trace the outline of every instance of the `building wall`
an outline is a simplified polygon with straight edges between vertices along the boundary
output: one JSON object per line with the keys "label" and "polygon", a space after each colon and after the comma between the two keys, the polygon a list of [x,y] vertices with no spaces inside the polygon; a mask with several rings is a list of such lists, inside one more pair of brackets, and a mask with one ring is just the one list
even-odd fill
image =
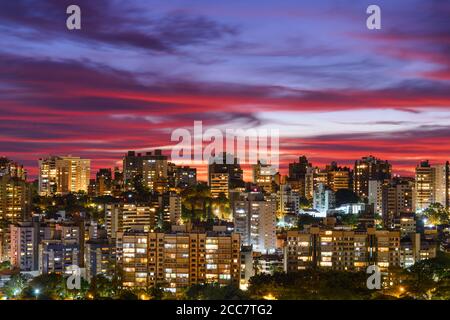
{"label": "building wall", "polygon": [[124,272],[123,281],[123,287],[140,288],[153,286],[157,284],[162,285],[165,289],[176,292],[181,288],[200,283],[239,284],[240,274],[240,240],[239,235],[235,234],[226,235],[198,233],[177,233],[171,234],[155,233],[130,232],[121,234],[118,243],[118,260],[121,264]]}
{"label": "building wall", "polygon": [[352,271],[365,270],[370,264],[376,264],[383,270],[392,267],[400,266],[400,232],[396,231],[378,231],[370,228],[364,231],[327,230],[316,227],[312,227],[304,231],[288,231],[285,249],[285,271],[290,272],[315,267],[328,268],[332,270],[347,270]]}

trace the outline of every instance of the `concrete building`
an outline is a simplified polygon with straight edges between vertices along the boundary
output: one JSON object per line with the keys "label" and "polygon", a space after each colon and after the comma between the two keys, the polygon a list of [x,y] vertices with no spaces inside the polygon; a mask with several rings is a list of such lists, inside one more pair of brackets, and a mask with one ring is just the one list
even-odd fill
{"label": "concrete building", "polygon": [[119,203],[115,204],[110,204],[106,205],[105,216],[105,223],[108,237],[116,240],[118,232],[124,232],[136,227],[142,227],[144,230],[149,231],[155,228],[157,220],[156,207],[147,204],[131,203]]}
{"label": "concrete building", "polygon": [[115,248],[109,241],[105,239],[98,239],[96,240],[88,240],[85,244],[85,258],[86,276],[89,282],[95,275],[101,275],[108,276],[110,273],[115,257],[114,258]]}
{"label": "concrete building", "polygon": [[242,243],[245,246],[252,245],[255,252],[270,252],[276,249],[276,218],[277,204],[275,199],[268,197],[265,198],[261,193],[250,193],[246,194],[243,194],[239,200],[233,202],[232,208],[233,210],[233,220],[235,228],[235,232],[240,234]]}
{"label": "concrete building", "polygon": [[369,181],[375,180],[383,182],[388,181],[391,179],[392,168],[391,164],[386,161],[381,160],[376,158],[372,156],[368,156],[356,161],[353,173],[353,184],[354,192],[359,196],[363,198],[367,198],[369,194]]}
{"label": "concrete building", "polygon": [[274,178],[276,173],[276,169],[272,166],[267,164],[262,163],[258,160],[257,164],[252,166],[253,183],[259,187],[267,193],[271,193],[275,191],[275,185]]}
{"label": "concrete building", "polygon": [[7,174],[0,176],[0,220],[7,221],[13,223],[25,220],[29,216],[31,208],[31,188],[29,183],[19,178]]}
{"label": "concrete building", "polygon": [[228,198],[229,197],[230,187],[230,178],[228,173],[213,173],[209,174],[209,184],[211,191],[211,195],[215,198],[219,197],[221,194],[227,197]]}
{"label": "concrete building", "polygon": [[277,193],[277,204],[278,212],[284,215],[298,215],[300,210],[300,196],[297,192],[293,191],[290,185],[286,184],[282,184],[279,189]]}
{"label": "concrete building", "polygon": [[152,191],[165,192],[168,186],[168,165],[167,156],[163,155],[161,150],[156,150],[153,152],[146,152],[145,154],[137,153],[133,151],[129,151],[123,158],[123,176],[125,184],[129,190],[134,190],[136,183],[140,183],[148,188]]}
{"label": "concrete building", "polygon": [[409,214],[414,212],[414,180],[408,179],[396,178],[389,183],[383,186],[382,207],[382,214],[384,225],[390,229],[397,219],[399,219],[402,214]]}
{"label": "concrete building", "polygon": [[374,210],[374,214],[375,213],[381,216],[383,212],[382,210],[383,206],[383,189],[384,183],[383,181],[375,180],[370,180],[368,184],[368,203],[373,206]]}
{"label": "concrete building", "polygon": [[321,183],[321,184],[317,185],[317,186],[314,192],[313,203],[313,208],[319,212],[321,216],[326,216],[328,210],[333,209],[334,209],[336,205],[335,196],[334,192],[328,187],[326,185]]}
{"label": "concrete building", "polygon": [[382,271],[392,267],[400,267],[400,231],[375,230],[374,228],[368,228],[365,230],[347,230],[331,229],[316,227],[311,227],[301,231],[288,231],[285,249],[285,271],[290,272],[315,267],[327,268],[331,270],[351,271],[366,270],[367,266],[375,264],[378,265]]}
{"label": "concrete building", "polygon": [[210,186],[213,197],[217,197],[221,192],[228,198],[230,190],[237,188],[244,188],[243,171],[240,166],[239,161],[237,158],[230,154],[222,153],[221,155],[211,160],[211,162],[208,167],[208,185]]}
{"label": "concrete building", "polygon": [[16,268],[22,271],[37,271],[39,267],[39,263],[38,259],[39,255],[39,242],[40,238],[39,233],[39,222],[23,222],[10,225],[10,243],[11,247],[10,252],[10,261],[13,268]]}
{"label": "concrete building", "polygon": [[42,196],[49,196],[55,194],[64,194],[78,192],[82,191],[87,193],[90,182],[90,160],[77,157],[68,156],[56,157],[52,156],[44,159],[39,159],[39,194]]}
{"label": "concrete building", "polygon": [[189,232],[157,233],[132,230],[119,235],[117,246],[118,261],[123,268],[123,288],[147,288],[159,284],[166,290],[176,293],[181,289],[194,284],[215,283],[222,285],[234,284],[239,286],[240,278],[240,242],[239,235],[220,232],[209,232],[203,233]]}

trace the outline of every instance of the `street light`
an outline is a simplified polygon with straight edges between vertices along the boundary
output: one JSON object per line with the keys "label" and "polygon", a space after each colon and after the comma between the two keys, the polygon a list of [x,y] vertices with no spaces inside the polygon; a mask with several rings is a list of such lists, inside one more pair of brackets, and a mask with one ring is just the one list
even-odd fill
{"label": "street light", "polygon": [[36,301],[38,298],[39,293],[40,295],[40,289],[36,288],[35,290],[34,288],[34,293],[36,297]]}

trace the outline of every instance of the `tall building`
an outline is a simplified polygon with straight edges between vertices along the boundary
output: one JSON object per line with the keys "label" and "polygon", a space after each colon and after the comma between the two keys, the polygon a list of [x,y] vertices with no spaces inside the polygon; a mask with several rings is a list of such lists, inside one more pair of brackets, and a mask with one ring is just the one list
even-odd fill
{"label": "tall building", "polygon": [[442,204],[444,207],[449,208],[450,206],[449,202],[450,196],[450,172],[449,163],[447,160],[446,164],[440,164],[432,166],[434,170],[434,202]]}
{"label": "tall building", "polygon": [[314,192],[313,203],[313,208],[319,212],[322,216],[326,216],[328,210],[335,208],[336,206],[335,194],[334,194],[333,190],[332,190],[324,184],[320,183],[316,188]]}
{"label": "tall building", "polygon": [[370,180],[368,184],[368,203],[373,206],[375,214],[382,215],[383,199],[383,187],[386,183],[382,181],[376,180]]}
{"label": "tall building", "polygon": [[96,194],[99,196],[111,195],[112,193],[112,172],[110,168],[106,168],[102,169],[98,169],[100,170],[96,173]]}
{"label": "tall building", "polygon": [[235,228],[235,232],[240,234],[242,243],[243,246],[252,245],[255,252],[270,252],[276,250],[276,220],[277,204],[276,199],[269,197],[264,198],[264,196],[260,193],[243,193],[240,198],[232,203],[233,216],[233,220]]}
{"label": "tall building", "polygon": [[148,204],[130,203],[119,203],[115,204],[109,204],[106,206],[105,217],[105,221],[108,238],[117,239],[117,233],[126,231],[138,227],[142,228],[146,231],[149,231],[155,228],[157,220],[157,210],[155,207]]}
{"label": "tall building", "polygon": [[124,156],[123,161],[123,175],[124,183],[128,186],[132,186],[136,179],[142,180],[142,163],[141,154],[134,151],[128,151],[127,155]]}
{"label": "tall building", "polygon": [[197,172],[196,168],[192,168],[187,166],[176,166],[175,179],[175,187],[182,188],[186,188],[195,186],[197,183]]}
{"label": "tall building", "polygon": [[155,191],[162,192],[166,191],[168,187],[167,160],[167,156],[163,155],[162,154],[161,150],[156,150],[153,152],[147,152],[145,156],[142,156],[142,172],[143,182],[144,186],[148,187],[151,191]]}
{"label": "tall building", "polygon": [[274,178],[276,173],[277,173],[274,167],[270,165],[264,164],[258,160],[258,163],[252,166],[253,182],[256,185],[262,188],[266,193],[270,193],[274,192],[275,186]]}
{"label": "tall building", "polygon": [[88,240],[85,245],[85,256],[86,276],[89,281],[93,277],[97,275],[101,275],[108,276],[110,269],[111,265],[114,251],[115,251],[113,246],[108,240],[104,239],[95,239],[93,240]]}
{"label": "tall building", "polygon": [[80,245],[73,240],[72,241],[52,240],[43,240],[39,247],[39,272],[42,274],[56,273],[57,274],[71,274],[71,268],[73,265],[80,266]]}
{"label": "tall building", "polygon": [[336,162],[332,162],[329,166],[326,167],[326,171],[328,175],[327,178],[327,183],[330,188],[335,192],[342,189],[351,189],[352,185],[352,181],[350,169],[345,167],[338,167]]}
{"label": "tall building", "polygon": [[279,188],[277,195],[278,201],[278,212],[284,215],[298,215],[300,210],[300,196],[297,192],[293,191],[290,185],[286,184],[282,184]]}
{"label": "tall building", "polygon": [[120,235],[117,242],[117,259],[123,270],[123,275],[122,279],[124,288],[140,288],[144,289],[157,285],[162,286],[165,290],[177,293],[182,289],[195,284],[216,283],[223,285],[235,284],[239,286],[240,276],[240,242],[239,235],[215,231],[204,233],[193,232],[149,233],[136,230],[131,230]]}
{"label": "tall building", "polygon": [[39,160],[39,194],[42,196],[47,196],[55,194],[63,194],[79,192],[88,192],[90,180],[90,160],[77,157],[68,156],[56,157],[51,157]]}
{"label": "tall building", "polygon": [[229,194],[229,191],[235,188],[244,188],[243,171],[240,166],[238,159],[229,154],[223,153],[217,157],[212,160],[208,167],[208,185],[210,186],[213,197],[217,197],[220,193],[224,193],[228,198]]}
{"label": "tall building", "polygon": [[230,178],[228,173],[213,173],[209,174],[209,184],[211,191],[211,193],[212,197],[216,198],[222,195],[229,197],[230,189]]}
{"label": "tall building", "polygon": [[60,158],[53,156],[46,158],[38,160],[39,166],[39,194],[42,196],[49,196],[57,193],[57,184],[58,183],[56,161]]}
{"label": "tall building", "polygon": [[128,152],[123,159],[123,172],[124,182],[127,187],[132,190],[135,186],[135,182],[140,183],[144,186],[148,187],[151,191],[159,191],[165,188],[168,183],[168,167],[167,156],[163,155],[161,150],[156,150],[153,152],[146,152],[145,155],[131,151]]}
{"label": "tall building", "polygon": [[353,174],[353,185],[354,191],[359,197],[367,198],[369,193],[369,181],[374,180],[383,182],[391,180],[392,166],[388,161],[384,161],[376,158],[372,156],[368,156],[356,161]]}
{"label": "tall building", "polygon": [[45,237],[40,241],[39,248],[39,272],[42,274],[54,273],[61,274],[71,274],[71,269],[73,265],[80,267],[84,267],[84,232],[82,232],[80,226],[72,224],[61,224],[55,226],[56,228],[51,238]]}
{"label": "tall building", "polygon": [[172,225],[177,225],[181,224],[182,204],[182,200],[180,195],[174,192],[168,192],[158,196],[158,207],[162,215],[161,220],[168,223]]}
{"label": "tall building", "polygon": [[0,176],[0,220],[7,221],[12,223],[22,221],[27,218],[31,210],[31,187],[29,183],[17,177],[13,177],[8,174]]}
{"label": "tall building", "polygon": [[39,222],[21,222],[19,223],[10,225],[10,239],[11,243],[10,256],[11,266],[18,269],[21,271],[37,271],[39,266],[38,259],[39,255]]}
{"label": "tall building", "polygon": [[428,208],[430,204],[432,204],[434,200],[434,179],[435,171],[428,161],[423,161],[416,167],[415,184],[415,199],[416,211],[422,211]]}
{"label": "tall building", "polygon": [[26,180],[27,176],[26,170],[24,169],[23,165],[8,159],[9,158],[4,157],[0,157],[0,176],[8,175],[13,178],[16,178],[20,180]]}
{"label": "tall building", "polygon": [[449,162],[443,165],[432,165],[427,161],[422,161],[416,168],[415,202],[416,206],[416,211],[422,211],[428,208],[432,203],[439,203],[448,209],[450,205],[449,201],[450,197],[450,175]]}
{"label": "tall building", "polygon": [[382,194],[382,215],[385,227],[392,227],[402,214],[410,214],[414,212],[414,179],[396,178],[388,184],[383,186]]}
{"label": "tall building", "polygon": [[293,188],[296,191],[302,196],[306,196],[306,177],[308,170],[312,165],[308,161],[307,156],[300,156],[298,162],[290,163],[289,166],[289,171],[288,182]]}
{"label": "tall building", "polygon": [[368,228],[365,230],[349,230],[331,229],[316,227],[311,227],[301,231],[288,231],[285,249],[285,272],[293,272],[310,268],[319,267],[334,270],[365,271],[368,266],[375,264],[379,266],[382,271],[386,271],[390,267],[400,267],[400,231],[375,230],[374,228]]}

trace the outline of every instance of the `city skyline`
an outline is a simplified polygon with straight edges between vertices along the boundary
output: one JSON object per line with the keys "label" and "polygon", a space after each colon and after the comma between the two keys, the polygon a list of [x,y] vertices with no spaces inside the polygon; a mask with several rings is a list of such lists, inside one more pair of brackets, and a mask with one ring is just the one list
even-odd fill
{"label": "city skyline", "polygon": [[[121,163],[123,155],[129,150],[169,149],[174,143],[170,141],[170,133],[177,128],[191,128],[194,120],[202,120],[205,128],[250,128],[280,127],[281,166],[286,174],[286,164],[305,154],[313,164],[322,167],[333,160],[342,165],[353,166],[355,160],[371,154],[391,162],[395,173],[411,177],[418,162],[429,159],[432,163],[444,163],[449,157],[450,130],[447,123],[450,118],[449,4],[442,1],[377,1],[383,12],[382,30],[367,30],[365,25],[367,2],[333,1],[308,2],[286,1],[281,4],[273,1],[212,3],[201,1],[189,5],[180,1],[138,1],[117,5],[104,1],[77,1],[83,13],[83,30],[70,32],[65,27],[65,10],[69,1],[15,2],[6,3],[0,14],[0,35],[5,44],[0,50],[0,120],[0,148],[2,155],[24,164],[32,178],[37,177],[37,160],[50,154],[70,154],[93,160],[92,173],[103,167],[113,167]],[[199,169],[199,178],[205,180],[205,167]]]}

